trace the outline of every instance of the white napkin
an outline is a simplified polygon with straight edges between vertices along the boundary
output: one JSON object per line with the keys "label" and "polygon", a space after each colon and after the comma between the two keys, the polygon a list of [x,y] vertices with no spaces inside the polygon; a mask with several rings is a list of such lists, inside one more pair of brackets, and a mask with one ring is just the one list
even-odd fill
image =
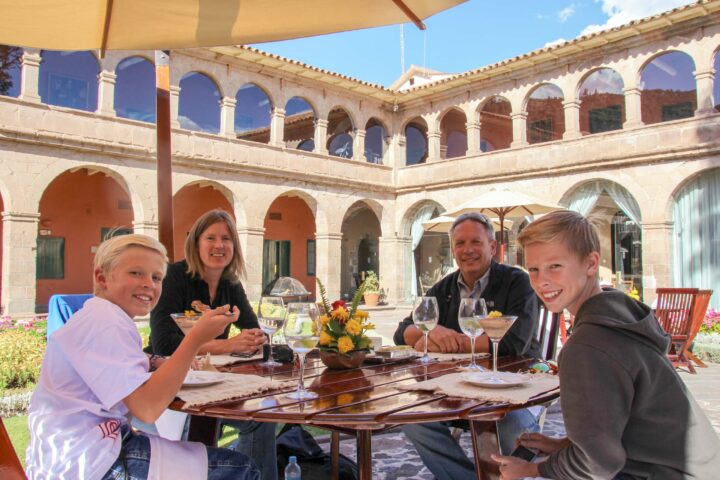
{"label": "white napkin", "polygon": [[207,451],[204,444],[196,442],[172,441],[153,435],[149,435],[151,453],[148,476],[148,480],[161,480],[185,478],[192,479],[207,479],[208,465]]}
{"label": "white napkin", "polygon": [[[263,355],[262,351],[250,357],[242,357],[225,354],[210,355],[210,361],[213,366],[218,367],[228,366],[233,364],[247,362],[262,359]],[[198,357],[199,361],[205,357]]]}
{"label": "white napkin", "polygon": [[268,378],[255,375],[251,375],[227,373],[219,373],[224,377],[222,382],[215,384],[206,386],[184,387],[178,392],[177,396],[185,402],[184,409],[200,405],[241,398],[264,392],[269,390],[285,388],[296,384],[296,382],[290,381],[275,381]]}

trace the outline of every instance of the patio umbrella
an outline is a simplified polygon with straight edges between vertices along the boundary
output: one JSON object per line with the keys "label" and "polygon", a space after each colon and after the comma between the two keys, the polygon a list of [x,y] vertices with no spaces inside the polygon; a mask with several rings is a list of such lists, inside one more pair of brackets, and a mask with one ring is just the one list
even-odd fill
{"label": "patio umbrella", "polygon": [[[445,233],[449,232],[450,228],[457,216],[452,216],[442,215],[423,222],[423,227],[426,232],[434,232]],[[497,229],[502,227],[501,226],[498,218],[491,218],[492,226]],[[505,219],[505,228],[508,229],[512,227],[512,221],[508,219]]]}
{"label": "patio umbrella", "polygon": [[[269,42],[406,22],[410,20],[421,29],[426,28],[421,20],[467,0],[372,0],[356,1],[316,0],[8,0],[0,0],[2,23],[0,30],[0,44],[58,50],[160,50]],[[173,259],[171,163],[170,152],[169,58],[161,54],[156,56],[157,81],[158,195],[159,237]]]}
{"label": "patio umbrella", "polygon": [[537,199],[527,194],[511,191],[507,189],[498,190],[494,189],[464,203],[454,210],[447,213],[451,216],[457,216],[463,213],[474,212],[489,214],[498,217],[501,226],[500,231],[500,259],[504,261],[504,224],[506,217],[519,217],[542,214],[563,209],[561,206],[542,200]]}

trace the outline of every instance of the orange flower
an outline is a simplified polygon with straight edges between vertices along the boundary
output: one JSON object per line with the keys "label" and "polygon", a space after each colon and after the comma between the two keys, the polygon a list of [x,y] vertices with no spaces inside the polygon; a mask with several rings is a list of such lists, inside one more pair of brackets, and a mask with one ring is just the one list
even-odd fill
{"label": "orange flower", "polygon": [[347,320],[349,315],[347,310],[346,309],[342,307],[338,307],[338,308],[334,310],[331,312],[331,316],[337,320],[342,324],[343,323]]}
{"label": "orange flower", "polygon": [[333,338],[330,334],[323,330],[320,335],[319,344],[322,345],[328,345],[332,342]]}
{"label": "orange flower", "polygon": [[338,339],[338,351],[341,353],[346,353],[354,349],[354,345],[352,339],[348,336],[343,336]]}
{"label": "orange flower", "polygon": [[361,325],[357,320],[354,319],[350,320],[346,323],[346,332],[351,335],[359,335],[361,332]]}

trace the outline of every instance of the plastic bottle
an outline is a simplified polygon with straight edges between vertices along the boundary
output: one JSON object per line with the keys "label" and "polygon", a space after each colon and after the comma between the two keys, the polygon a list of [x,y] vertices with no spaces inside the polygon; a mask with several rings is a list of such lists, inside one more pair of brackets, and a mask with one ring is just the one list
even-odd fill
{"label": "plastic bottle", "polygon": [[289,456],[289,462],[284,471],[285,480],[301,480],[301,467],[297,464],[297,460],[296,456]]}

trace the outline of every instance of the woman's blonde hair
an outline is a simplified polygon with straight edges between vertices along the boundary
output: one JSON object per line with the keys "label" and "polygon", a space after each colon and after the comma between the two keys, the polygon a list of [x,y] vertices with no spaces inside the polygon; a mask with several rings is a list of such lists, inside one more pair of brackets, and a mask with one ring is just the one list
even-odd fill
{"label": "woman's blonde hair", "polygon": [[234,220],[230,214],[220,209],[215,209],[207,212],[197,219],[189,232],[185,242],[185,256],[188,266],[188,273],[194,276],[202,277],[203,264],[200,258],[198,245],[201,235],[211,226],[217,223],[223,222],[227,225],[233,245],[233,257],[223,272],[222,277],[232,282],[236,282],[245,277],[245,265],[238,237],[236,225]]}
{"label": "woman's blonde hair", "polygon": [[596,227],[587,218],[576,212],[567,210],[562,210],[549,213],[531,223],[519,234],[517,241],[523,248],[533,243],[552,243],[561,242],[572,252],[577,254],[580,258],[584,258],[592,252],[600,252],[600,243]]}
{"label": "woman's blonde hair", "polygon": [[[167,253],[166,248],[157,240],[144,234],[130,234],[116,236],[102,242],[99,246],[95,255],[93,268],[93,272],[100,268],[104,274],[108,275],[117,266],[120,255],[130,248],[135,247],[145,248],[154,251],[162,256],[163,260],[163,273],[164,275],[167,262]],[[93,291],[96,296],[100,291],[93,275]]]}

